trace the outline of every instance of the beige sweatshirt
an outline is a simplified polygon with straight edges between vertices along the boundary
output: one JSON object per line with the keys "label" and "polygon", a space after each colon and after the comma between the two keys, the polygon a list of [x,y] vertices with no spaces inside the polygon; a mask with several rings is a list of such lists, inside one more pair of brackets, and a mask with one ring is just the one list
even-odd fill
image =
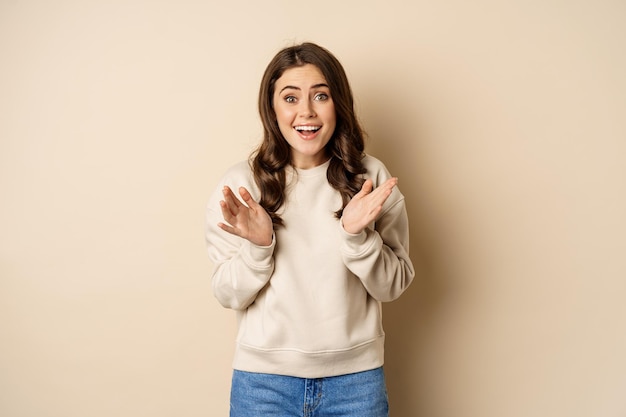
{"label": "beige sweatshirt", "polygon": [[[386,202],[379,218],[364,231],[355,235],[346,232],[333,214],[341,207],[341,196],[328,183],[326,173],[329,162],[308,170],[290,168],[288,172],[288,195],[280,214],[286,227],[276,229],[272,245],[261,247],[219,229],[216,224],[223,220],[219,204],[225,184],[236,190],[241,186],[246,187],[257,202],[260,196],[248,164],[244,161],[230,168],[217,186],[208,203],[206,235],[209,257],[213,264],[212,287],[215,297],[223,306],[237,311],[238,333],[233,366],[237,370],[312,378],[340,375],[372,369],[382,365],[384,358],[384,332],[382,326],[382,302],[394,300],[408,287],[415,274],[409,255],[409,226],[403,196],[396,187]],[[373,180],[375,188],[391,176],[379,160],[367,155],[363,161],[368,172],[364,176]]]}

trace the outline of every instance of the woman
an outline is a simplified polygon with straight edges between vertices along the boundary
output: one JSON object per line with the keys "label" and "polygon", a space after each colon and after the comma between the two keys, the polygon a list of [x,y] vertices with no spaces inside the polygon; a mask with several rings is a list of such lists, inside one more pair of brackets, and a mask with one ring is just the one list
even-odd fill
{"label": "woman", "polygon": [[352,93],[343,67],[329,51],[311,42],[282,49],[267,66],[260,87],[259,108],[264,130],[263,141],[248,161],[241,162],[228,170],[208,203],[206,234],[210,258],[215,266],[212,278],[212,288],[217,299],[223,306],[237,311],[239,325],[231,393],[231,417],[276,416],[340,416],[379,417],[388,415],[387,393],[382,369],[384,342],[381,303],[398,298],[413,280],[414,270],[408,254],[408,222],[403,197],[397,188],[397,178],[391,177],[382,162],[365,154],[363,135],[354,112]]}

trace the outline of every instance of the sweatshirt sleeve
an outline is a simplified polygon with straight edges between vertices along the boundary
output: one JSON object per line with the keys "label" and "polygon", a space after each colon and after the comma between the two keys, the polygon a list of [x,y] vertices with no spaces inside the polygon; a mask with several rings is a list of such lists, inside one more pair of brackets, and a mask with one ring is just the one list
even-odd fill
{"label": "sweatshirt sleeve", "polygon": [[236,310],[243,310],[253,303],[258,293],[268,282],[274,270],[274,261],[273,254],[275,246],[275,237],[272,238],[272,243],[268,246],[258,246],[253,244],[245,239],[229,234],[218,227],[216,223],[224,221],[219,206],[222,184],[213,194],[209,201],[206,211],[206,217],[205,234],[209,258],[214,267],[211,279],[213,293],[222,306]]}
{"label": "sweatshirt sleeve", "polygon": [[358,234],[351,234],[345,231],[340,221],[341,233],[343,237],[340,249],[345,264],[349,270],[359,278],[370,295],[377,300],[383,302],[395,300],[403,293],[413,280],[415,274],[413,265],[409,257],[409,231],[408,218],[403,196],[396,187],[383,208],[383,212],[372,226],[366,228]]}

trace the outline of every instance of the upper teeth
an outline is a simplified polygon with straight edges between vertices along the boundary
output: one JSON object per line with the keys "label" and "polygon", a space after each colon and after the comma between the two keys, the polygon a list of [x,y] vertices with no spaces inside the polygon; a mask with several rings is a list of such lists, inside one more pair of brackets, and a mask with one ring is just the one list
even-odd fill
{"label": "upper teeth", "polygon": [[304,130],[308,131],[312,131],[317,130],[321,127],[317,126],[296,126],[295,129],[300,131],[304,131]]}

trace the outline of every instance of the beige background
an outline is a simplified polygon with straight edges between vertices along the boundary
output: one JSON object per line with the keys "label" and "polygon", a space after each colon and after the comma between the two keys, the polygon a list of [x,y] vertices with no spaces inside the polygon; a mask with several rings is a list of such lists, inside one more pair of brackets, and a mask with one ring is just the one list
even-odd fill
{"label": "beige background", "polygon": [[393,416],[458,417],[626,417],[626,47],[626,3],[619,0],[412,1],[140,1],[0,0],[0,415],[10,417],[227,416],[230,366],[235,330],[234,312],[222,309],[211,295],[203,232],[204,203],[221,173],[231,164],[246,157],[260,137],[255,98],[262,71],[278,48],[309,39],[328,47],[341,59],[352,82],[360,116],[369,133],[368,151],[386,162],[407,197],[411,226],[411,255],[421,274],[400,301],[386,305],[387,372]]}

